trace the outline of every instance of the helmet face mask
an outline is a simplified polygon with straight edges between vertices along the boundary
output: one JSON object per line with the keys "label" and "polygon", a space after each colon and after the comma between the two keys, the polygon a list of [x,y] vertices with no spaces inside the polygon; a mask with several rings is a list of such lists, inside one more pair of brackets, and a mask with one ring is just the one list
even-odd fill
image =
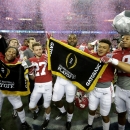
{"label": "helmet face mask", "polygon": [[124,35],[129,35],[130,33],[130,10],[126,11],[124,11],[119,14],[116,16],[115,17],[113,21],[113,25],[112,25],[119,34]]}
{"label": "helmet face mask", "polygon": [[75,106],[79,108],[80,109],[86,109],[84,108],[88,107],[88,100],[87,96],[84,91],[80,90],[78,90],[76,94],[74,102]]}

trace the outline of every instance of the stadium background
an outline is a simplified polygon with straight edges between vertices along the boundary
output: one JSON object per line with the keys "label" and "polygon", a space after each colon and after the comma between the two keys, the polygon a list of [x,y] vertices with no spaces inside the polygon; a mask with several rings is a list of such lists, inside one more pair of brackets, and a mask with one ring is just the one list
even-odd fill
{"label": "stadium background", "polygon": [[[130,5],[130,1],[122,0],[103,0],[105,1],[99,0],[0,0],[0,32],[6,39],[13,38],[18,38],[22,45],[24,38],[32,36],[34,37],[43,44],[45,44],[46,37],[46,33],[52,33],[56,39],[65,40],[67,39],[68,34],[73,33],[78,34],[79,44],[85,42],[87,43],[94,40],[102,38],[107,38],[113,42],[113,46],[116,46],[117,42],[115,39],[119,36],[112,26],[112,21],[115,16],[124,10],[129,10]],[[11,112],[12,114],[12,107],[6,98],[3,104],[2,115],[2,119],[0,123],[6,130],[18,130],[19,123],[20,123],[18,118],[12,119]],[[87,109],[82,110],[75,108],[74,116],[72,126],[72,130],[81,130],[87,121]],[[37,120],[33,120],[31,114],[28,110],[28,106],[27,97],[22,97],[22,99],[26,113],[26,117],[27,121],[31,124],[34,130],[39,130],[39,126],[41,125],[43,118],[44,111],[41,111]],[[66,118],[63,118],[63,120],[57,121],[54,120],[55,116],[57,115],[59,111],[52,103],[52,108],[51,121],[47,129],[54,130],[64,130],[64,125]],[[110,115],[111,117],[111,123],[115,123],[111,125],[111,130],[117,130],[117,124],[114,122],[117,122],[117,116],[114,107],[113,103]],[[94,125],[95,128],[101,126],[101,116],[95,120]],[[127,125],[127,130],[130,130],[130,126]],[[98,128],[94,130],[101,130]]]}

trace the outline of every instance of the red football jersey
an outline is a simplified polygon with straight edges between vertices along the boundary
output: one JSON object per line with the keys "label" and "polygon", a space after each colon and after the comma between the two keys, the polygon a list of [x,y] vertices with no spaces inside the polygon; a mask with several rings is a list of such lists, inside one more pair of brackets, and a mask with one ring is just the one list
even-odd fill
{"label": "red football jersey", "polygon": [[38,83],[42,83],[52,81],[52,75],[51,71],[48,70],[48,67],[47,58],[46,54],[43,54],[40,58],[36,58],[36,57],[29,58],[29,60],[30,60],[32,64],[34,64],[36,68],[35,69],[35,82]]}
{"label": "red football jersey", "polygon": [[19,49],[19,50],[24,51],[29,48],[26,46],[21,46]]}
{"label": "red football jersey", "polygon": [[[127,49],[119,50],[114,53],[113,58],[115,58],[119,60],[120,61],[125,62],[129,64],[130,64],[130,48]],[[126,73],[126,72],[119,70],[117,71],[117,75],[122,76],[126,76],[130,77],[130,73]]]}
{"label": "red football jersey", "polygon": [[[113,80],[114,76],[114,70],[115,70],[114,66],[113,66],[110,64],[109,64],[102,75],[99,79],[98,82],[108,82]],[[92,55],[98,58],[102,58],[100,56],[99,57],[97,53],[93,53]]]}

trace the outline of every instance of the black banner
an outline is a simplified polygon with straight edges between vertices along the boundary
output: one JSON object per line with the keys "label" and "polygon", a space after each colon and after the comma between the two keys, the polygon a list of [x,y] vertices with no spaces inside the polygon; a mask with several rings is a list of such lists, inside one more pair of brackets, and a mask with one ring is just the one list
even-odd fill
{"label": "black banner", "polygon": [[107,65],[100,62],[100,59],[95,57],[80,50],[71,46],[61,42],[53,38],[50,38],[48,42],[47,49],[48,47],[48,69],[52,70],[52,72],[53,74],[69,80],[72,81],[73,84],[80,88],[80,89],[85,91],[88,92],[94,89],[95,86],[98,80],[103,73],[107,66]]}
{"label": "black banner", "polygon": [[30,93],[29,86],[29,82],[27,74],[28,74],[28,70],[27,68],[25,72],[23,65],[22,67],[21,63],[13,64],[4,64],[0,59],[0,91],[1,89],[2,93],[6,94],[17,95],[25,96],[29,94]]}

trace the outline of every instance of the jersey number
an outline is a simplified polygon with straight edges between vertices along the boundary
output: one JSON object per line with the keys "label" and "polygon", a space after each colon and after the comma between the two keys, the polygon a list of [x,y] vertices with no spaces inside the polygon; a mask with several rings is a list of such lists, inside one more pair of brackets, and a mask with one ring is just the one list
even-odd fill
{"label": "jersey number", "polygon": [[[45,68],[46,70],[47,63],[45,62],[38,62],[40,63],[35,63],[36,67],[36,76],[46,75]],[[40,73],[39,71],[41,67],[42,67],[42,69]]]}
{"label": "jersey number", "polygon": [[[122,58],[122,62],[124,62],[130,64],[130,55],[126,55]],[[126,72],[119,70],[118,71],[119,73],[124,72],[122,73],[126,73]]]}

